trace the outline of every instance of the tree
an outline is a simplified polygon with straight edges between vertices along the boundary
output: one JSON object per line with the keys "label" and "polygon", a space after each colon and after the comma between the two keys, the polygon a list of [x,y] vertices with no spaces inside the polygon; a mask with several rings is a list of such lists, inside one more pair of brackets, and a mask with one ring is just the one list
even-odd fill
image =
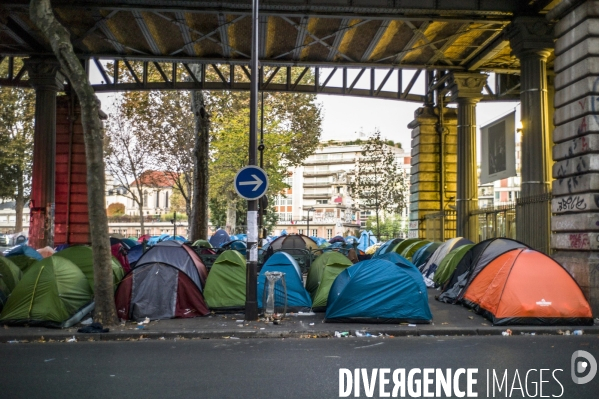
{"label": "tree", "polygon": [[374,209],[377,229],[377,239],[381,233],[379,216],[381,212],[393,214],[398,213],[406,206],[407,186],[407,178],[405,172],[400,169],[390,148],[380,137],[380,133],[377,129],[362,147],[361,156],[356,159],[353,177],[349,185],[352,197],[365,209]]}
{"label": "tree", "polygon": [[[174,188],[185,203],[185,212],[191,223],[189,231],[191,241],[205,237],[208,227],[208,171],[209,121],[208,114],[204,107],[204,93],[200,90],[189,92],[164,90],[158,91],[126,92],[122,94],[119,106],[121,115],[128,125],[143,127],[139,132],[151,151],[157,167],[174,183]],[[158,70],[150,64],[147,77],[148,81],[159,81],[162,77]],[[133,82],[135,78],[124,68],[119,70],[119,80]],[[139,75],[143,74],[143,64],[133,61],[129,65]],[[172,73],[172,64],[161,64],[167,76]],[[199,65],[190,64],[190,69],[199,75]],[[115,74],[114,64],[108,64],[108,73]]]}
{"label": "tree", "polygon": [[105,182],[103,152],[103,127],[99,115],[100,110],[99,102],[88,80],[86,72],[76,55],[71,44],[69,32],[57,21],[52,11],[50,0],[30,0],[30,17],[33,22],[40,30],[45,39],[50,43],[53,52],[60,63],[62,71],[68,79],[78,98],[81,106],[81,113],[86,153],[88,197],[88,209],[94,266],[95,296],[95,305],[94,318],[103,325],[114,325],[118,322],[114,300],[114,292],[112,270],[111,266],[112,258],[108,233],[108,221],[105,208]]}
{"label": "tree", "polygon": [[[269,177],[269,187],[267,195],[274,197],[286,187],[283,182],[288,167],[300,165],[307,156],[314,152],[319,143],[321,131],[321,108],[314,95],[291,93],[266,93],[264,97],[264,141],[265,149],[263,153],[264,167]],[[211,136],[210,191],[211,205],[214,201],[226,203],[227,214],[226,225],[234,231],[236,224],[237,204],[240,200],[233,188],[233,180],[237,171],[248,163],[249,93],[224,91],[210,93],[206,98],[206,106],[211,116]],[[277,83],[284,82],[284,77],[276,75],[272,82]],[[306,73],[304,79],[313,79],[312,73]],[[293,74],[300,72],[293,70]]]}
{"label": "tree", "polygon": [[107,214],[109,217],[112,216],[121,216],[125,214],[125,205],[121,203],[111,203],[107,208]]}
{"label": "tree", "polygon": [[[31,188],[31,180],[33,156],[34,119],[35,111],[35,92],[31,89],[0,87],[0,140],[0,193],[0,198],[9,198],[15,201],[16,220],[15,231],[19,232],[23,230],[23,208],[29,197]],[[0,75],[4,75],[6,71],[6,64],[1,64]]]}
{"label": "tree", "polygon": [[[145,235],[144,216],[144,208],[147,195],[144,191],[155,184],[155,179],[168,177],[160,173],[156,174],[152,169],[157,166],[155,155],[156,151],[153,141],[149,140],[143,119],[137,118],[136,113],[132,108],[123,106],[123,100],[117,100],[114,113],[110,115],[105,142],[105,155],[107,171],[124,191],[124,196],[132,200],[138,206],[140,221],[141,235]],[[128,182],[132,179],[132,183]]]}

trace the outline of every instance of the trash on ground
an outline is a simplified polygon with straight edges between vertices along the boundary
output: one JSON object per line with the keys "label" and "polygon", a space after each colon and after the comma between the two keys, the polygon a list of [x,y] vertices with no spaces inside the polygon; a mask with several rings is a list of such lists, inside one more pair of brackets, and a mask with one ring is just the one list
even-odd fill
{"label": "trash on ground", "polygon": [[349,332],[343,332],[335,331],[335,337],[339,338],[344,337],[348,337],[350,335]]}
{"label": "trash on ground", "polygon": [[572,335],[582,335],[584,334],[583,330],[577,330],[573,331]]}
{"label": "trash on ground", "polygon": [[103,328],[102,324],[101,324],[97,322],[94,322],[89,325],[78,329],[77,332],[82,333],[105,333],[109,332],[109,328]]}
{"label": "trash on ground", "polygon": [[66,340],[66,342],[77,342],[77,340],[75,336],[74,336],[71,338]]}
{"label": "trash on ground", "polygon": [[314,323],[309,323],[310,326],[314,326],[316,324]]}
{"label": "trash on ground", "polygon": [[417,327],[416,324],[408,324],[408,327]]}
{"label": "trash on ground", "polygon": [[84,325],[85,326],[91,325],[93,323],[93,319],[91,317],[87,319],[80,322],[80,324]]}
{"label": "trash on ground", "polygon": [[505,336],[511,336],[512,334],[512,330],[510,329],[505,330],[507,331],[502,332],[502,335]]}
{"label": "trash on ground", "polygon": [[245,321],[242,319],[240,320],[236,320],[236,323],[242,323]]}
{"label": "trash on ground", "polygon": [[142,322],[139,322],[136,324],[140,325],[149,324],[150,320],[147,316]]}

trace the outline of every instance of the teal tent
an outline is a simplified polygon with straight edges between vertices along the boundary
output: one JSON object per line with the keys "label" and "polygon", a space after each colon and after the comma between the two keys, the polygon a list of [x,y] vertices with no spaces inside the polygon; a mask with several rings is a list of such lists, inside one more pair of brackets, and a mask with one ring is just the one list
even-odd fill
{"label": "teal tent", "polygon": [[428,303],[427,291],[420,273],[411,263],[406,264],[403,260],[390,253],[377,258],[360,262],[346,269],[337,277],[330,290],[325,318],[326,322],[398,323],[404,322],[413,323],[431,323],[432,316]]}

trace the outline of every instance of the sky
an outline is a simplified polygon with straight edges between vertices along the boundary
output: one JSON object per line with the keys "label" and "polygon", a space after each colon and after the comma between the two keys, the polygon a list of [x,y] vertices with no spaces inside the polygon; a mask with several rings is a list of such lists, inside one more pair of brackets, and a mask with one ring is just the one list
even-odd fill
{"label": "sky", "polygon": [[[423,104],[402,101],[325,95],[317,95],[318,100],[323,106],[322,140],[350,140],[358,138],[357,132],[362,131],[369,135],[378,128],[381,132],[382,137],[402,143],[402,148],[407,149],[411,148],[411,131],[407,126],[414,118],[414,111]],[[514,110],[519,103],[514,102],[477,103],[477,125],[481,127]]]}

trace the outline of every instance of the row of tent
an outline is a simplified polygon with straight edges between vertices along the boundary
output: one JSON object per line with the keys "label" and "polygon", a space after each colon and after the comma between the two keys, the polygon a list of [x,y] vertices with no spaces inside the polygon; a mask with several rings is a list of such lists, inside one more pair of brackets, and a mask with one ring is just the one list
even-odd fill
{"label": "row of tent", "polygon": [[[566,270],[551,258],[517,241],[504,238],[486,240],[476,245],[460,237],[442,243],[413,239],[395,239],[381,244],[371,258],[355,263],[338,251],[321,251],[309,270],[305,285],[297,260],[285,251],[274,252],[264,264],[258,277],[258,306],[263,307],[266,272],[285,272],[287,310],[292,311],[325,311],[325,321],[398,322],[426,323],[432,320],[426,287],[438,287],[441,292],[437,299],[443,302],[464,305],[489,318],[495,325],[516,324],[555,324],[584,325],[593,323],[590,307],[578,285]],[[118,315],[123,319],[190,317],[207,315],[210,311],[225,311],[241,309],[245,305],[246,263],[244,256],[233,249],[220,253],[209,274],[197,252],[190,246],[174,240],[158,242],[131,264],[126,256],[119,258],[122,243],[114,243],[112,269],[116,288],[115,299]],[[0,322],[7,324],[40,324],[63,327],[75,324],[93,307],[93,262],[91,249],[87,247],[66,248],[46,258],[27,246],[5,258],[0,257]],[[300,235],[290,235],[272,243],[287,251],[296,247],[319,248],[315,242]]]}
{"label": "row of tent", "polygon": [[525,244],[508,238],[493,238],[475,244],[465,238],[457,237],[441,243],[417,239],[395,240],[385,243],[378,249],[377,254],[392,251],[398,252],[414,263],[418,267],[427,286],[431,288],[437,288],[442,292],[436,297],[439,301],[451,304],[461,304],[488,318],[495,325],[592,325],[593,321],[591,309],[582,291],[574,279],[564,267],[550,257],[529,247]]}

